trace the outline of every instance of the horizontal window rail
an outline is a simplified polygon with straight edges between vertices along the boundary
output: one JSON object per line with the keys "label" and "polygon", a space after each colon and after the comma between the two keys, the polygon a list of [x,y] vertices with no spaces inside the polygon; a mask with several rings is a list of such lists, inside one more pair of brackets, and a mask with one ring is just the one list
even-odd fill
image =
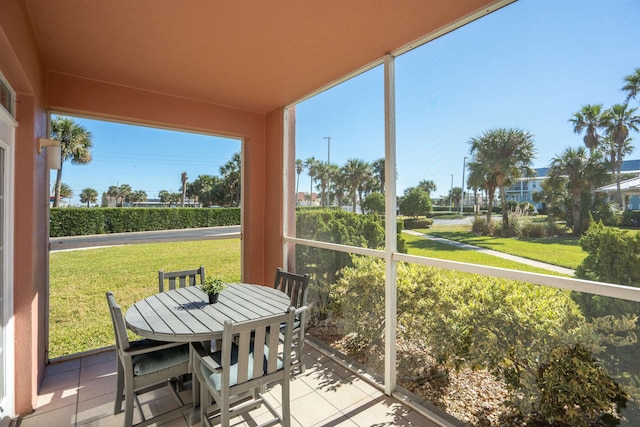
{"label": "horizontal window rail", "polygon": [[[539,285],[588,293],[601,296],[617,298],[632,301],[640,302],[640,288],[558,276],[527,272],[460,262],[411,255],[395,252],[393,256],[393,261],[412,263],[475,274],[480,274],[498,278],[509,279],[533,283]],[[384,258],[385,252],[381,250],[357,247],[332,243],[289,237],[285,237],[284,242],[354,254]]]}

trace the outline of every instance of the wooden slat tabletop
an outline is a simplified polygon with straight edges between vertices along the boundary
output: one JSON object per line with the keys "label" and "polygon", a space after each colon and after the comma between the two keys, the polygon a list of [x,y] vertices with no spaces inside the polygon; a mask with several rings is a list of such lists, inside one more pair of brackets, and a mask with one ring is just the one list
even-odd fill
{"label": "wooden slat tabletop", "polygon": [[125,318],[127,327],[140,336],[162,341],[180,342],[203,341],[221,338],[224,321],[229,319],[235,322],[255,319],[285,312],[289,306],[290,299],[286,294],[273,288],[246,284],[229,284],[226,290],[220,293],[218,303],[208,304],[207,295],[196,286],[190,286],[156,294],[137,302],[126,311]]}

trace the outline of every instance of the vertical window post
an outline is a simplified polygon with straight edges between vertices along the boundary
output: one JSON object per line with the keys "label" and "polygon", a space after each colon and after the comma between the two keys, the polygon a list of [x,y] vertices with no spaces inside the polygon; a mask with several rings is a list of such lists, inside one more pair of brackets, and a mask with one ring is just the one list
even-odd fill
{"label": "vertical window post", "polygon": [[395,58],[388,54],[384,60],[384,92],[385,114],[385,243],[385,369],[384,377],[385,394],[390,395],[396,390],[396,345],[397,311],[396,266],[393,256],[397,250],[396,191],[396,139],[395,116]]}

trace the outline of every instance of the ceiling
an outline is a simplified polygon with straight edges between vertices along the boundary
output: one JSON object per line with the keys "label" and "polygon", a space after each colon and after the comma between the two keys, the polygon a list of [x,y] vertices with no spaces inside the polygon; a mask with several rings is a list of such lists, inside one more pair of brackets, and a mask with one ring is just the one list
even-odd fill
{"label": "ceiling", "polygon": [[287,105],[415,40],[477,12],[495,8],[496,0],[243,0],[119,0],[97,1],[75,0],[24,0],[44,64],[49,71],[260,113],[267,113],[280,106]]}

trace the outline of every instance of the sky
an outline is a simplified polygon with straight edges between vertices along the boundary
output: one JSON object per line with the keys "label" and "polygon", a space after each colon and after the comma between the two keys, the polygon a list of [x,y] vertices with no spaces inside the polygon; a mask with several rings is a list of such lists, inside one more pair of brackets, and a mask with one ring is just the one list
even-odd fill
{"label": "sky", "polygon": [[[494,128],[518,128],[532,133],[537,152],[533,167],[545,167],[566,148],[582,146],[583,135],[575,134],[569,120],[583,105],[602,103],[606,108],[624,101],[623,79],[640,66],[640,0],[521,0],[396,58],[397,194],[425,179],[433,180],[437,186],[436,195],[446,195],[452,186],[462,187],[464,156],[470,157],[468,140]],[[76,195],[71,202],[74,206],[83,187],[93,187],[101,194],[111,185],[129,184],[133,189],[146,191],[149,198],[156,198],[158,190],[179,191],[181,173],[186,171],[191,181],[201,174],[219,174],[219,169],[241,146],[241,141],[80,119],[76,119],[93,133],[93,160],[90,165],[76,166],[65,163],[62,180],[70,185]],[[383,70],[380,66],[296,105],[296,157],[303,160],[311,157],[343,166],[351,157],[371,161],[384,157]],[[640,159],[640,134],[631,133],[636,149],[627,159]],[[299,190],[308,192],[311,182],[304,172],[300,177]],[[640,107],[640,101],[631,100],[631,107]],[[327,151],[327,137],[331,137],[330,155]]]}

